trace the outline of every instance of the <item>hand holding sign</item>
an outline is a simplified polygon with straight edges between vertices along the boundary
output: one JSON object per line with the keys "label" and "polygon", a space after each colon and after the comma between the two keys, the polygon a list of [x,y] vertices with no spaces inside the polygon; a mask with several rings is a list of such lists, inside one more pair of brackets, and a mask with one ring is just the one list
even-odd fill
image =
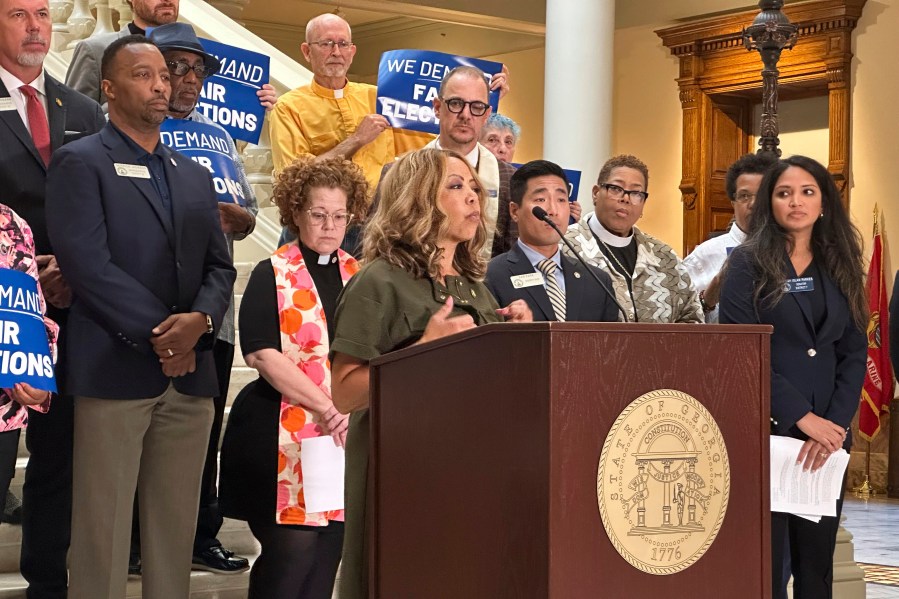
{"label": "hand holding sign", "polygon": [[35,388],[26,383],[17,383],[12,389],[4,389],[10,397],[19,404],[26,406],[35,406],[40,405],[49,400],[52,394],[50,391]]}
{"label": "hand holding sign", "polygon": [[[15,391],[17,385],[24,382],[31,388],[46,391],[56,391],[53,361],[36,281],[26,273],[14,270],[0,269],[0,387]],[[23,401],[40,399],[40,393],[33,393],[20,386]],[[40,403],[46,399],[46,393]]]}
{"label": "hand holding sign", "polygon": [[490,83],[489,103],[495,112],[498,108],[499,98],[508,87],[508,72],[500,63],[430,51],[396,50],[383,53],[379,65],[377,99],[378,113],[385,116],[392,127],[439,134],[439,121],[432,107],[433,101],[438,98],[440,85],[445,75],[458,66],[472,66],[481,69],[487,77],[499,78],[499,83]]}

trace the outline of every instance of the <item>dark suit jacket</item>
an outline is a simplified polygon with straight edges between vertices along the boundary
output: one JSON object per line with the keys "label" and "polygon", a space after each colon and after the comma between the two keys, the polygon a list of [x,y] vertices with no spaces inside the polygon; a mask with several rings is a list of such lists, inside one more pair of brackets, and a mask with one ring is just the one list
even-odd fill
{"label": "dark suit jacket", "polygon": [[[756,273],[746,247],[740,246],[730,256],[719,303],[721,323],[770,324],[775,328],[771,339],[771,403],[772,433],[803,439],[807,438],[794,424],[810,411],[847,429],[858,407],[861,389],[865,374],[867,340],[864,332],[858,329],[852,321],[847,299],[832,280],[822,271],[822,285],[828,314],[818,332],[813,325],[808,292],[788,293],[774,306],[756,305],[753,298]],[[788,279],[797,277],[785,253],[786,275]],[[851,445],[851,435],[847,435],[845,449]]]}
{"label": "dark suit jacket", "polygon": [[[511,280],[512,276],[537,272],[516,242],[508,252],[495,257],[489,263],[485,282],[501,306],[505,306],[517,299],[524,299],[532,310],[534,321],[555,321],[556,317],[544,285],[538,285],[515,289]],[[562,254],[566,301],[566,321],[614,322],[618,320],[618,309],[615,304],[578,261]],[[592,269],[611,290],[612,284],[609,276],[597,267]]]}
{"label": "dark suit jacket", "polygon": [[[34,234],[37,254],[52,254],[46,228],[44,204],[46,175],[47,170],[17,110],[0,111],[0,202],[7,205],[28,222]],[[92,101],[45,74],[48,117],[51,141],[51,150],[55,151],[66,143],[97,132],[105,126],[106,120],[97,103]],[[11,97],[6,87],[0,81],[0,97]]]}
{"label": "dark suit jacket", "polygon": [[[511,220],[509,209],[510,197],[510,179],[516,168],[507,162],[497,159],[499,175],[498,204],[498,210],[496,226],[491,254],[494,257],[508,251],[515,243],[518,237],[517,223]],[[369,218],[375,212],[379,203],[381,188],[379,184],[375,191],[372,203],[368,213]],[[382,168],[380,181],[393,165],[393,163],[388,163]],[[354,255],[361,255],[361,248],[354,252]],[[360,245],[362,235],[360,234]]]}
{"label": "dark suit jacket", "polygon": [[[28,222],[34,236],[36,255],[54,254],[48,237],[45,215],[45,190],[47,170],[17,110],[0,111],[0,202],[8,206]],[[60,83],[45,73],[45,89],[47,96],[47,108],[52,152],[54,152],[67,143],[97,132],[105,126],[106,120],[98,104]],[[59,349],[56,367],[57,385],[61,393],[68,392],[64,374],[67,355],[65,350],[67,311],[48,304],[46,314],[60,326]],[[10,97],[9,91],[0,81],[0,97]]]}
{"label": "dark suit jacket", "polygon": [[[186,157],[163,146],[164,166],[172,197],[172,217],[163,206],[149,179],[117,175],[116,163],[134,164],[135,152],[109,124],[101,132],[68,145],[54,153],[47,179],[47,223],[58,261],[75,297],[69,320],[69,381],[71,394],[114,399],[149,398],[162,394],[169,383],[151,347],[151,330],[171,314],[195,311],[209,314],[218,328],[227,309],[235,274],[220,225],[216,197],[208,170]],[[218,393],[211,351],[197,351],[197,372],[171,380],[180,393],[212,397]]]}

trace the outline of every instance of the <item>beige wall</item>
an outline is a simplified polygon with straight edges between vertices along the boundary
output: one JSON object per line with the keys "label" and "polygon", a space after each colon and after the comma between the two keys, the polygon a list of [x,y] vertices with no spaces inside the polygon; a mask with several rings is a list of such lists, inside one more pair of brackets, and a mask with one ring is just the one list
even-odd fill
{"label": "beige wall", "polygon": [[888,285],[892,285],[895,268],[899,267],[899,116],[896,111],[899,98],[899,77],[896,70],[896,58],[899,54],[899,39],[894,33],[899,30],[899,2],[868,0],[854,36],[855,57],[853,61],[852,132],[851,215],[862,232],[869,252],[873,221],[873,209],[876,202],[883,214],[882,221],[887,252],[886,266]]}
{"label": "beige wall", "polygon": [[519,124],[522,130],[521,138],[516,148],[514,160],[520,163],[542,158],[543,139],[544,75],[545,53],[543,47],[533,49],[484,57],[485,59],[503,63],[509,68],[511,92],[500,101],[499,112],[507,116]]}
{"label": "beige wall", "polygon": [[[642,26],[617,30],[615,38],[615,81],[612,149],[615,154],[627,153],[637,156],[647,164],[650,174],[649,189],[650,195],[638,227],[668,243],[680,254],[683,243],[682,206],[680,199],[682,128],[681,108],[676,80],[678,76],[678,62],[662,44],[660,39],[653,31],[659,27]],[[583,175],[591,185],[598,173]]]}

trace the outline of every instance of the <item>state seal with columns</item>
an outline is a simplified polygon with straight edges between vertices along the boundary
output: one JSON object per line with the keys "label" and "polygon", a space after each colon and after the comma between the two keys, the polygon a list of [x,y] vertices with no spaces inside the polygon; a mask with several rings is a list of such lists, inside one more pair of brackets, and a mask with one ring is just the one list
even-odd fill
{"label": "state seal with columns", "polygon": [[713,543],[726,514],[730,488],[730,474],[728,454],[720,429],[711,414],[699,401],[687,394],[676,390],[662,389],[642,395],[627,406],[613,424],[602,448],[597,474],[597,494],[601,519],[610,540],[617,551],[633,567],[650,574],[665,575],[682,571],[698,561]]}

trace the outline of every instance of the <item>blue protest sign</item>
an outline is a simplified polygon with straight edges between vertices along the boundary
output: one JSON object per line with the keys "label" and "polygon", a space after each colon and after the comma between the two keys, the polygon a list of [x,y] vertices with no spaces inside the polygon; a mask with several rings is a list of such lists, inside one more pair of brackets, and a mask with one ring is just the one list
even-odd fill
{"label": "blue protest sign", "polygon": [[217,57],[221,62],[221,69],[217,74],[205,80],[196,108],[209,118],[225,128],[233,138],[257,144],[261,135],[261,129],[266,110],[261,106],[256,93],[269,79],[269,70],[270,60],[268,56],[207,39],[201,39],[201,43],[207,52]]}
{"label": "blue protest sign", "polygon": [[23,382],[42,390],[56,391],[53,360],[40,306],[40,297],[37,290],[37,282],[26,273],[14,270],[0,269],[0,388],[11,388],[17,383]]}
{"label": "blue protest sign", "polygon": [[168,118],[163,121],[160,128],[160,139],[162,143],[187,156],[205,167],[210,171],[219,202],[236,203],[244,206],[246,202],[245,193],[239,178],[237,167],[230,154],[230,144],[223,130],[213,125],[182,119]]}
{"label": "blue protest sign", "polygon": [[[439,134],[439,121],[433,110],[433,100],[438,97],[439,86],[446,73],[459,66],[473,66],[483,70],[488,77],[501,72],[503,64],[495,62],[430,51],[408,50],[394,50],[383,53],[380,60],[378,75],[377,100],[378,113],[386,117],[392,127]],[[498,110],[499,91],[489,93],[489,102],[494,112]]]}

